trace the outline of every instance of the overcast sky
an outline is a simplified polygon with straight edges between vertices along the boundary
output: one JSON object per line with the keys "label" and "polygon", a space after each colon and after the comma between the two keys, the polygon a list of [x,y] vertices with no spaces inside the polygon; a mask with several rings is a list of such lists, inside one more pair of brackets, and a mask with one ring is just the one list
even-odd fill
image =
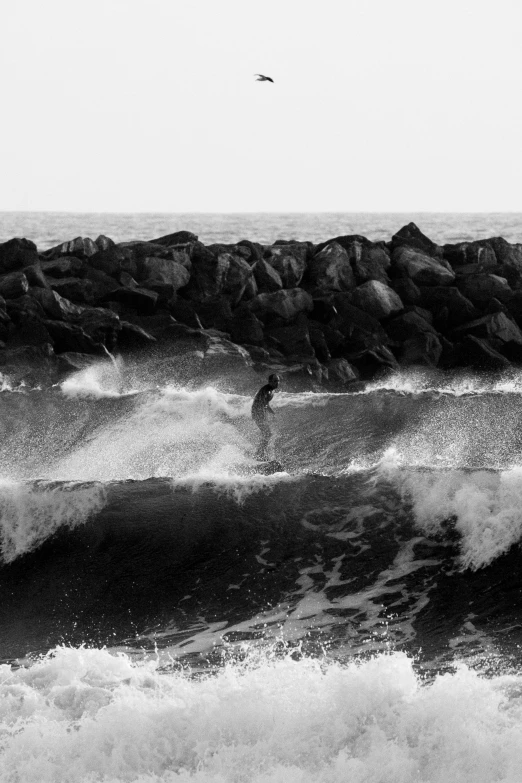
{"label": "overcast sky", "polygon": [[[0,11],[1,44],[0,205],[1,210],[141,211],[522,211],[522,1],[514,0],[191,0],[5,0]],[[270,74],[275,83],[256,81],[254,73]]]}

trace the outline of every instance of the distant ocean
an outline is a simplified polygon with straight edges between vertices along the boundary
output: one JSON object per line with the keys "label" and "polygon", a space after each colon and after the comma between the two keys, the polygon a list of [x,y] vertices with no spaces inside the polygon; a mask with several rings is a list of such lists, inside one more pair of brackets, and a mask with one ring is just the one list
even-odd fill
{"label": "distant ocean", "polygon": [[278,239],[296,239],[317,242],[339,235],[360,234],[372,240],[389,240],[394,233],[412,220],[430,238],[439,244],[473,240],[500,235],[510,242],[522,242],[522,213],[191,213],[79,213],[57,212],[0,212],[0,241],[5,241],[15,236],[22,236],[34,241],[41,251],[67,240],[79,236],[95,238],[101,233],[118,242],[139,239],[150,239],[180,230],[193,231],[205,245],[220,242],[231,243],[246,238],[266,245]]}
{"label": "distant ocean", "polygon": [[[250,417],[251,399],[265,378],[242,357],[200,352],[169,358],[151,352],[97,363],[50,388],[19,387],[0,375],[0,783],[473,783],[522,783],[522,375],[480,377],[408,370],[344,393],[293,392],[284,381],[273,402],[277,435],[274,452],[286,470],[271,476],[256,475],[252,455],[258,437]],[[317,240],[351,232],[385,240],[411,219],[438,243],[495,235],[519,242],[520,215],[80,215],[0,214],[2,238],[25,235],[44,248],[73,237],[106,234],[117,240],[148,239],[182,228],[196,232],[205,243],[248,238],[268,243],[279,237]]]}

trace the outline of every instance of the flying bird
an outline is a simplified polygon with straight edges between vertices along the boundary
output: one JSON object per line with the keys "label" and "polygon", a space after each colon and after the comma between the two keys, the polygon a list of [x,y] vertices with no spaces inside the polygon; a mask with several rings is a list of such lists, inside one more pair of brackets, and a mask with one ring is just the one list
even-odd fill
{"label": "flying bird", "polygon": [[271,77],[260,74],[256,74],[254,75],[258,77],[256,80],[259,81],[268,81],[274,83],[274,81]]}

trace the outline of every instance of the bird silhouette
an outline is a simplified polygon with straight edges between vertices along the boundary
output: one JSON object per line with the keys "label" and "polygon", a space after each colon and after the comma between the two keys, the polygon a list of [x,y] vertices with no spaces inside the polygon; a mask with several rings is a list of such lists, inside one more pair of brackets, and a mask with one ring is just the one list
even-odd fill
{"label": "bird silhouette", "polygon": [[254,75],[258,77],[256,80],[259,81],[268,81],[274,83],[274,80],[270,77],[260,74],[256,74]]}

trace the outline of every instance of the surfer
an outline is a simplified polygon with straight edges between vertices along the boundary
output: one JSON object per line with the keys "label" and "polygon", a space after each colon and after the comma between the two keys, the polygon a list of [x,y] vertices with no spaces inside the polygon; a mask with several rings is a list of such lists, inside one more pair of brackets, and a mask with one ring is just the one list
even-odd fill
{"label": "surfer", "polygon": [[258,448],[255,454],[255,459],[265,461],[269,459],[268,448],[272,436],[272,432],[268,420],[268,414],[275,416],[274,410],[269,406],[275,391],[278,387],[280,382],[280,377],[276,374],[271,374],[268,379],[268,383],[261,387],[254,398],[252,406],[252,418],[260,430],[261,436]]}

